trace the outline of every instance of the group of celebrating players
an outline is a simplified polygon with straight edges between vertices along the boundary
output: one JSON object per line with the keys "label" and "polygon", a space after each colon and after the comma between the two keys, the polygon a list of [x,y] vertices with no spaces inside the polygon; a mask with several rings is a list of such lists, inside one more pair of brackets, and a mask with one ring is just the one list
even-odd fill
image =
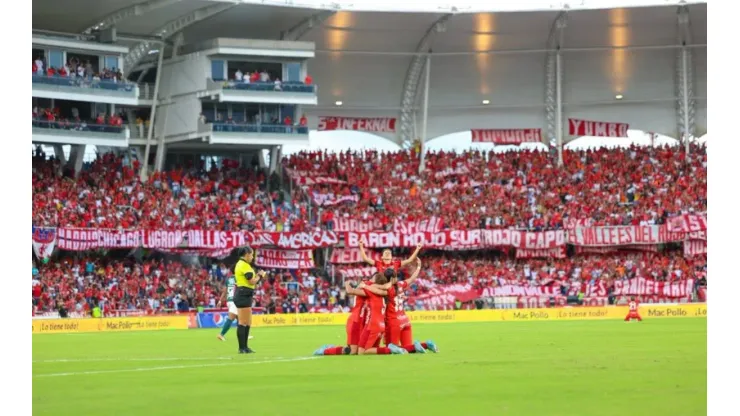
{"label": "group of celebrating players", "polygon": [[[436,344],[432,341],[421,342],[413,340],[411,324],[404,310],[405,290],[419,275],[421,268],[421,261],[417,258],[422,245],[418,245],[416,251],[406,260],[393,259],[390,249],[383,250],[381,259],[374,261],[366,256],[362,242],[359,250],[363,261],[375,266],[377,273],[369,280],[354,286],[351,281],[345,284],[346,294],[355,296],[355,302],[346,325],[347,339],[346,346],[324,345],[315,351],[313,355],[377,355],[438,352]],[[416,263],[416,268],[410,277],[403,280],[399,280],[400,269],[412,263]],[[384,339],[384,347],[380,346]]]}

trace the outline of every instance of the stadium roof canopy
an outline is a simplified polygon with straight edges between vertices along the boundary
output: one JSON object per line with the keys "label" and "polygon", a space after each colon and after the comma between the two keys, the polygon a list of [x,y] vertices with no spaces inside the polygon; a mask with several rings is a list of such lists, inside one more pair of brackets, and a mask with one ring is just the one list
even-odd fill
{"label": "stadium roof canopy", "polygon": [[[181,32],[186,44],[219,37],[314,41],[318,55],[309,62],[309,70],[319,88],[319,107],[306,109],[310,115],[329,115],[353,117],[400,117],[405,96],[410,101],[416,126],[420,122],[423,82],[423,62],[431,50],[428,138],[476,128],[547,128],[548,58],[558,46],[561,52],[563,117],[629,123],[632,128],[678,137],[681,119],[677,111],[682,42],[686,42],[690,56],[691,114],[695,136],[706,134],[707,3],[664,0],[621,2],[614,0],[581,0],[569,2],[551,2],[539,0],[497,1],[461,0],[457,1],[425,0],[398,2],[394,0],[258,0],[254,1],[145,0],[33,0],[33,29],[77,34],[114,24],[119,34],[172,37]],[[630,7],[610,8],[629,2]]]}

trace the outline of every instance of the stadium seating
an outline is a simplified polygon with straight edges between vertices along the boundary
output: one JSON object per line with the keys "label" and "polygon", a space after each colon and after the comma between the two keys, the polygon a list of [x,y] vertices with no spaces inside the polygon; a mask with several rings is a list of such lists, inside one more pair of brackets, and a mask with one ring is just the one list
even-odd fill
{"label": "stadium seating", "polygon": [[[58,159],[33,158],[33,223],[38,226],[65,226],[103,228],[193,228],[301,231],[314,227],[308,215],[309,198],[317,195],[358,196],[358,200],[324,208],[320,225],[330,227],[335,216],[377,218],[384,225],[397,218],[413,220],[432,215],[442,218],[446,228],[523,228],[536,230],[562,228],[567,217],[595,225],[662,224],[668,217],[683,212],[706,212],[706,148],[696,147],[688,160],[678,149],[635,148],[564,153],[565,168],[557,170],[546,153],[528,152],[498,154],[475,152],[462,154],[432,153],[427,156],[425,173],[418,175],[418,159],[413,151],[378,154],[374,152],[331,154],[315,152],[294,155],[284,159],[284,167],[314,178],[338,178],[346,183],[293,186],[290,204],[279,194],[266,191],[266,176],[260,171],[240,168],[227,160],[221,169],[203,170],[203,164],[155,174],[147,184],[138,181],[138,160],[127,166],[122,158],[107,154],[87,164],[77,176],[63,170]],[[624,251],[607,255],[574,253],[563,259],[513,259],[507,252],[485,251],[451,253],[428,251],[422,255],[426,264],[416,284],[408,291],[411,298],[429,295],[442,285],[469,285],[478,290],[506,285],[553,288],[556,293],[567,287],[599,281],[607,285],[636,276],[670,283],[689,279],[706,284],[706,254],[687,258],[674,247],[666,247],[657,252]],[[114,260],[75,260],[62,255],[34,271],[33,305],[38,312],[55,310],[62,304],[68,311],[84,311],[103,298],[106,310],[139,309],[153,312],[180,308],[217,305],[228,270],[224,267],[209,269],[161,260],[136,264]],[[331,278],[322,271],[270,271],[270,277],[256,290],[256,305],[275,312],[321,312],[346,310],[347,303],[340,286],[343,272],[358,265],[335,265]],[[428,308],[427,304],[410,302],[408,308]]]}
{"label": "stadium seating", "polygon": [[307,195],[358,196],[358,203],[346,202],[331,209],[334,217],[359,218],[376,218],[387,224],[395,218],[415,220],[431,216],[442,217],[445,227],[454,229],[493,228],[512,228],[537,230],[562,228],[565,218],[587,222],[593,225],[617,225],[662,224],[669,216],[683,212],[705,212],[707,204],[706,188],[707,178],[705,147],[696,147],[688,161],[683,152],[673,148],[632,147],[627,149],[588,151],[564,151],[564,169],[557,169],[548,154],[543,152],[513,152],[502,154],[475,152],[459,154],[439,152],[426,155],[426,170],[418,175],[419,160],[412,151],[380,154],[373,151],[329,155],[321,152],[300,153],[289,157],[285,166],[306,176],[342,179],[345,184],[320,184],[307,187]]}

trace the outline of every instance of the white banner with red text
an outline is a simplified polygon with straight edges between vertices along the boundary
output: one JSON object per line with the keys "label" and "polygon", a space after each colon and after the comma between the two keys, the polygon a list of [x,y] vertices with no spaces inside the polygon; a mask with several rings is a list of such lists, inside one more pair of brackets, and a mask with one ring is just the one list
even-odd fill
{"label": "white banner with red text", "polygon": [[336,218],[333,221],[333,230],[336,232],[365,232],[374,231],[382,229],[382,225],[379,219],[365,219],[343,218],[344,217]]}
{"label": "white banner with red text", "polygon": [[311,249],[297,250],[263,249],[256,249],[256,255],[255,264],[260,267],[269,268],[294,269],[310,269],[314,268],[314,263]]}
{"label": "white banner with red text", "polygon": [[[330,263],[335,264],[346,264],[361,263],[363,262],[359,248],[333,248]],[[379,252],[371,250],[365,250],[365,254],[372,260],[381,260],[382,254]]]}
{"label": "white banner with red text", "polygon": [[684,252],[684,256],[687,258],[693,257],[699,255],[708,254],[707,245],[707,241],[705,240],[692,239],[684,242],[683,244]]}
{"label": "white banner with red text", "polygon": [[[395,219],[392,226],[394,232],[404,233],[427,232],[438,232],[442,230],[444,224],[442,219],[434,216],[416,220],[409,220]],[[378,231],[382,230],[382,223],[378,220],[369,219],[335,218],[333,230],[336,232],[365,232]]]}
{"label": "white banner with red text", "polygon": [[629,124],[613,122],[591,121],[590,120],[572,119],[568,119],[569,127],[569,134],[572,136],[584,136],[607,137],[628,137]]}
{"label": "white banner with red text", "polygon": [[704,215],[688,214],[684,214],[668,219],[667,226],[668,231],[673,232],[679,232],[690,233],[706,231],[707,229],[707,217]]}
{"label": "white banner with red text", "polygon": [[542,136],[541,129],[471,129],[472,142],[477,143],[493,143],[499,145],[518,145],[527,142],[542,142]]}
{"label": "white banner with red text", "polygon": [[376,248],[383,247],[413,247],[421,243],[428,248],[433,248],[449,250],[467,250],[500,247],[512,247],[530,249],[545,249],[563,246],[565,242],[565,232],[561,230],[538,232],[529,232],[503,229],[505,230],[446,230],[435,233],[428,232],[408,234],[396,232],[379,232],[357,233],[349,232],[345,234],[345,245],[349,247],[358,247],[361,240],[366,247]]}
{"label": "white banner with red text", "polygon": [[349,195],[337,196],[330,194],[322,194],[314,193],[312,196],[314,203],[319,206],[331,206],[346,202],[355,202],[355,203],[359,201],[359,196],[355,195]]}
{"label": "white banner with red text", "polygon": [[357,267],[353,268],[342,268],[337,271],[345,278],[352,279],[364,278],[373,276],[378,270],[374,267]]}
{"label": "white banner with red text", "polygon": [[64,250],[79,251],[98,249],[102,248],[107,249],[134,248],[141,247],[153,249],[196,249],[217,250],[232,249],[245,246],[259,247],[272,246],[287,249],[311,249],[336,245],[339,241],[339,236],[331,231],[299,232],[258,232],[236,231],[196,230],[130,230],[57,228],[57,247]]}
{"label": "white banner with red text", "polygon": [[687,236],[686,233],[676,232],[669,232],[666,226],[662,225],[651,225],[647,226],[625,226],[576,228],[568,231],[567,243],[579,246],[611,246],[645,244],[663,244],[671,242],[680,242],[685,240]]}
{"label": "white banner with red text", "polygon": [[320,116],[317,131],[343,130],[388,133],[392,133],[396,131],[396,118],[379,117],[371,118],[333,117],[335,116]]}

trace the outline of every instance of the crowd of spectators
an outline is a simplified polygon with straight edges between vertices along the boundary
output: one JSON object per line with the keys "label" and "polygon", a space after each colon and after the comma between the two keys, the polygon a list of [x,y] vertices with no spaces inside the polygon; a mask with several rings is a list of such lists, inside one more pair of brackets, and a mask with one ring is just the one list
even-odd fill
{"label": "crowd of spectators", "polygon": [[[112,259],[90,256],[86,257],[65,257],[55,261],[34,266],[32,292],[34,311],[40,313],[60,310],[87,314],[97,304],[105,314],[133,311],[143,311],[150,314],[177,311],[185,312],[192,308],[225,308],[224,290],[226,280],[233,272],[224,262],[188,265],[159,256],[157,260]],[[439,285],[468,284],[477,290],[505,285],[552,286],[558,289],[602,281],[609,287],[615,280],[642,277],[671,282],[694,278],[697,287],[706,287],[707,257],[699,256],[687,259],[677,250],[662,253],[628,252],[606,255],[579,255],[563,259],[516,259],[491,252],[452,253],[432,252],[421,255],[424,266],[418,280],[408,290],[408,297],[423,295]],[[351,304],[338,276],[331,277],[321,270],[268,270],[268,277],[259,284],[255,292],[255,306],[267,313],[346,312]],[[407,306],[412,309],[420,306],[410,302]]]}
{"label": "crowd of spectators", "polygon": [[90,120],[80,117],[79,111],[72,107],[69,114],[63,114],[59,107],[51,108],[42,108],[35,106],[33,107],[32,126],[40,128],[45,128],[84,131],[88,131],[109,132],[113,133],[120,132],[123,127],[124,119],[122,114],[116,114],[98,113],[96,117]]}
{"label": "crowd of spectators", "polygon": [[566,219],[593,225],[622,225],[661,224],[671,215],[690,212],[698,213],[707,211],[707,160],[705,147],[694,146],[689,156],[679,149],[668,147],[639,147],[563,152],[564,167],[556,167],[550,153],[531,151],[503,153],[472,151],[461,153],[427,152],[424,172],[419,173],[419,158],[413,150],[385,153],[365,151],[330,154],[323,152],[304,152],[288,156],[285,165],[305,176],[338,179],[347,183],[322,184],[306,187],[307,194],[314,200],[337,200],[343,197],[357,198],[358,202],[348,201],[325,209],[321,219],[324,226],[331,227],[338,217],[378,221],[388,225],[395,219],[416,220],[435,216],[443,219],[445,227],[450,229],[511,228],[539,230],[562,228]]}
{"label": "crowd of spectators", "polygon": [[104,68],[98,71],[90,60],[83,61],[79,59],[75,58],[70,59],[65,65],[58,67],[47,66],[45,61],[42,57],[38,57],[33,61],[32,68],[33,74],[37,76],[56,77],[66,77],[70,79],[74,79],[81,80],[85,79],[92,82],[109,81],[116,82],[125,80],[120,68]]}
{"label": "crowd of spectators", "polygon": [[90,163],[86,163],[77,175],[65,173],[57,159],[51,159],[37,153],[33,160],[33,223],[38,226],[51,226],[130,229],[136,228],[163,229],[187,228],[198,229],[289,231],[302,231],[307,227],[305,206],[294,206],[285,200],[279,191],[268,192],[266,174],[260,170],[239,167],[237,161],[225,160],[220,168],[215,165],[206,172],[203,160],[199,166],[184,166],[180,169],[153,173],[148,182],[141,182],[138,173],[141,163],[135,159],[127,164],[123,157],[107,154]]}

